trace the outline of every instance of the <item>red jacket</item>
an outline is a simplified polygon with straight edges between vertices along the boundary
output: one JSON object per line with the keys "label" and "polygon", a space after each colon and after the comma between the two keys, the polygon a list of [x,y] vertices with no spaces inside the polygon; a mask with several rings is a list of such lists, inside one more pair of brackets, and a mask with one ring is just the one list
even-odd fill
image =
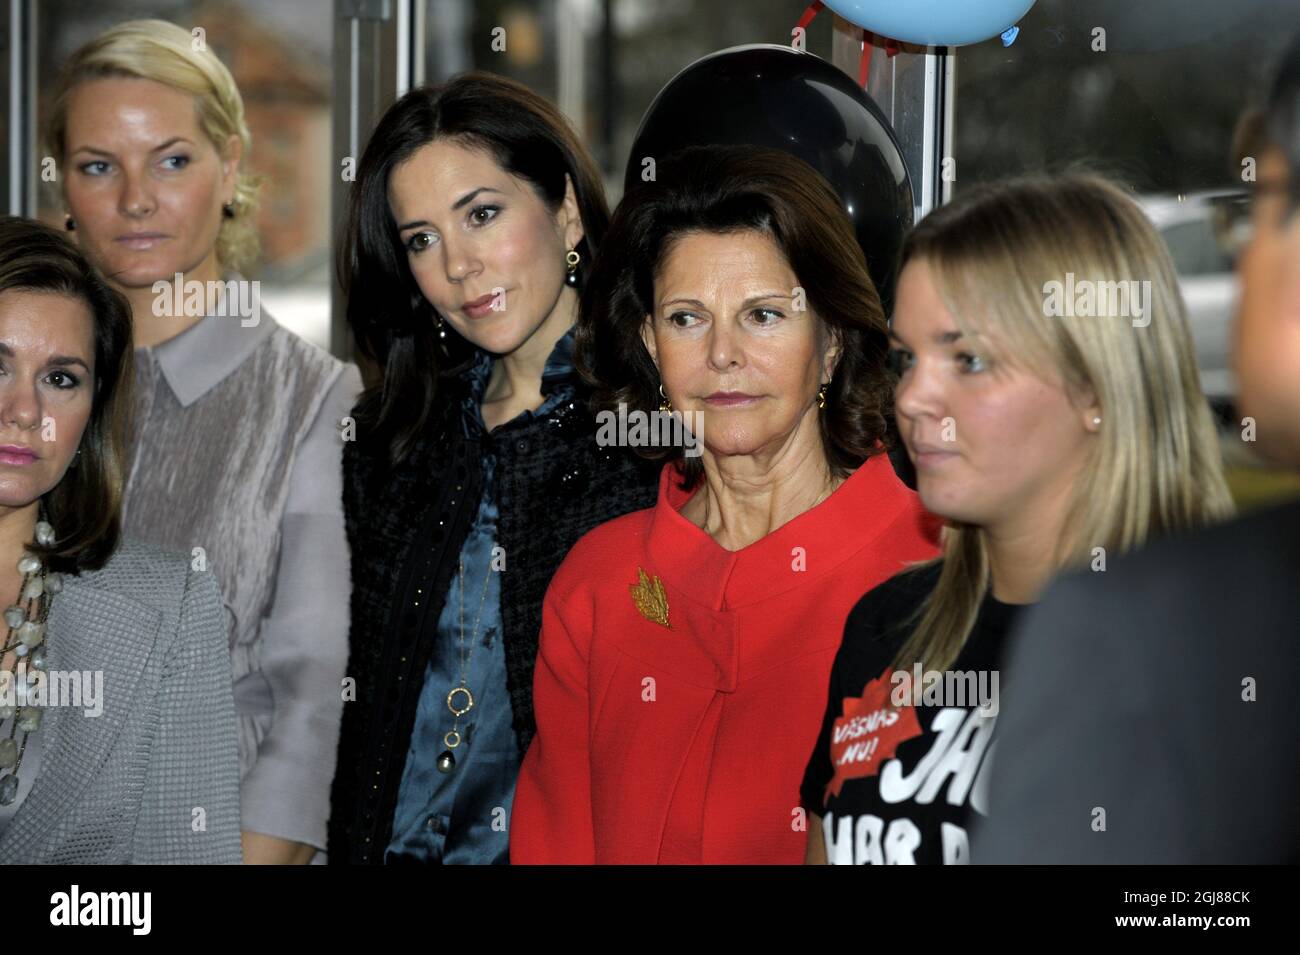
{"label": "red jacket", "polygon": [[538,731],[524,759],[512,808],[510,852],[513,863],[800,863],[808,836],[798,789],[825,712],[829,675],[848,612],[863,594],[911,562],[936,556],[937,525],[882,454],[871,458],[823,502],[743,550],[729,552],[678,512],[691,494],[678,489],[673,464],[661,473],[658,505],[602,524],[579,540],[555,574],[545,597],[533,695]]}

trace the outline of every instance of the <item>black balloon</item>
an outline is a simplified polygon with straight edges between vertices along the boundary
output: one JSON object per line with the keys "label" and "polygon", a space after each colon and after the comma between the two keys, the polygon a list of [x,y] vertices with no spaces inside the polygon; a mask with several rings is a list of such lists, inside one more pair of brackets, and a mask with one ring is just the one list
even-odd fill
{"label": "black balloon", "polygon": [[890,123],[863,89],[841,70],[813,54],[778,45],[760,44],[735,47],[705,56],[680,72],[659,92],[643,118],[630,152],[624,190],[640,182],[644,158],[662,159],[677,149],[698,145],[753,145],[777,148],[801,158],[823,175],[840,197],[866,257],[867,266],[888,311],[891,306],[897,260],[904,235],[913,222],[913,191],[906,167]]}

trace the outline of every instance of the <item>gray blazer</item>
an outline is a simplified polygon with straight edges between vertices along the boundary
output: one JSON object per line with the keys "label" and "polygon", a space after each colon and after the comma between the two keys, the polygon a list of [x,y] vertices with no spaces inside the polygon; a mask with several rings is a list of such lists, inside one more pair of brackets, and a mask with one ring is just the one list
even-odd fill
{"label": "gray blazer", "polygon": [[83,707],[48,707],[40,731],[41,765],[29,794],[18,807],[0,840],[0,863],[237,863],[241,862],[238,765],[228,640],[219,588],[212,572],[192,572],[186,559],[128,538],[101,570],[65,577],[63,591],[54,598],[48,622],[48,670],[103,671],[103,710],[98,716],[86,716]]}

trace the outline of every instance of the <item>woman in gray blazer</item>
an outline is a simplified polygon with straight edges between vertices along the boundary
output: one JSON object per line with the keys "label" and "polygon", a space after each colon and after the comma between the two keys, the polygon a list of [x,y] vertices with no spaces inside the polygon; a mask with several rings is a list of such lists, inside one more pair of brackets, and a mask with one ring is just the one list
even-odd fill
{"label": "woman in gray blazer", "polygon": [[121,536],[123,460],[132,377],[131,324],[127,303],[65,238],[38,222],[0,217],[0,596],[6,632],[0,662],[0,863],[236,863],[240,861],[238,762],[230,659],[219,587],[211,571],[193,571],[185,558]]}

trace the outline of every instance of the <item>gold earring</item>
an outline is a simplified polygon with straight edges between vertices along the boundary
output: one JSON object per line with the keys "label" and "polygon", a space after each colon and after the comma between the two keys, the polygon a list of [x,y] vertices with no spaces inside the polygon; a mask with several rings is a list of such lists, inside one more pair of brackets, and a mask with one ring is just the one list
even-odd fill
{"label": "gold earring", "polygon": [[824,409],[826,404],[826,390],[827,386],[826,384],[822,384],[819,390],[817,398],[818,398],[818,405],[819,409]]}
{"label": "gold earring", "polygon": [[659,408],[660,412],[670,412],[672,409],[671,403],[667,396],[661,383],[659,386],[659,393],[662,399]]}
{"label": "gold earring", "polygon": [[578,283],[577,268],[581,258],[579,253],[574,249],[570,249],[566,254],[565,258],[566,264],[566,272],[565,283],[571,287],[575,287]]}

